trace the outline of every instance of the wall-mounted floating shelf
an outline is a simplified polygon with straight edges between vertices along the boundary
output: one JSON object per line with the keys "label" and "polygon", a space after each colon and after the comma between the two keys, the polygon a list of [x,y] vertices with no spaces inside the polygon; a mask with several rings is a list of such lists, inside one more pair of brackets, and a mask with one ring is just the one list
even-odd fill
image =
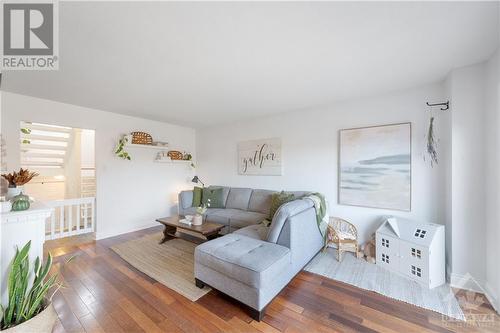
{"label": "wall-mounted floating shelf", "polygon": [[194,162],[191,160],[156,160],[153,162],[158,163],[176,164],[190,164]]}
{"label": "wall-mounted floating shelf", "polygon": [[[132,148],[148,149],[158,151],[155,156],[163,155],[166,157],[166,152],[171,150],[172,149],[167,146],[161,146],[142,144],[138,144],[126,143],[124,147],[127,149]],[[166,159],[155,159],[154,162],[157,163],[178,164],[184,164],[189,165],[194,162],[191,161],[193,160],[172,160],[165,158]]]}
{"label": "wall-mounted floating shelf", "polygon": [[167,146],[157,146],[153,145],[135,144],[127,143],[125,146],[125,147],[130,148],[140,148],[156,150],[161,150],[165,151],[169,150],[169,147]]}

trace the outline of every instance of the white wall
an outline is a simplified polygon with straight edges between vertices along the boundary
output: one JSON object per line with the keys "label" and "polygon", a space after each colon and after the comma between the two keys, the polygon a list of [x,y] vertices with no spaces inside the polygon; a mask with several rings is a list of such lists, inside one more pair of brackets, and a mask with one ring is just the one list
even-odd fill
{"label": "white wall", "polygon": [[500,186],[500,174],[499,170],[500,162],[500,136],[497,131],[500,127],[500,50],[497,51],[486,66],[487,73],[486,82],[486,96],[485,100],[486,104],[486,149],[485,153],[486,161],[485,179],[486,199],[486,235],[487,239],[486,246],[486,282],[485,287],[496,309],[500,312],[500,305],[498,297],[500,296],[500,267],[497,255],[500,251],[500,213],[498,209],[500,202],[499,190]]}
{"label": "white wall", "polygon": [[[497,51],[488,62],[456,69],[451,72],[446,83],[446,91],[451,101],[452,151],[448,166],[449,170],[449,190],[447,210],[447,249],[450,260],[448,262],[452,285],[485,292],[493,305],[499,310],[498,297],[500,293],[500,272],[497,255],[500,251],[499,238],[500,240],[500,214],[498,210],[500,199],[498,192],[500,185],[499,167],[500,163],[500,137],[498,133],[500,122],[499,114],[500,82],[499,52]],[[464,277],[472,276],[476,283],[469,281],[464,285]]]}
{"label": "white wall", "polygon": [[68,143],[68,146],[64,160],[65,191],[63,198],[67,199],[74,198],[81,198],[81,169],[82,165],[81,158],[82,154],[81,149],[82,144],[81,135],[82,130],[80,129],[72,128]]}
{"label": "white wall", "polygon": [[[443,166],[445,169],[445,187],[446,191],[445,198],[445,215],[446,237],[445,239],[446,245],[447,278],[449,281],[452,270],[453,253],[452,248],[453,240],[452,235],[453,231],[452,198],[452,194],[453,190],[452,185],[452,132],[452,123],[451,119],[453,111],[453,104],[450,100],[450,109],[447,113],[447,119],[448,117],[447,125],[448,127],[446,131],[449,135],[445,138],[444,146],[448,148],[443,159]],[[445,91],[449,101],[451,94],[451,76],[449,75],[444,82]]]}
{"label": "white wall", "polygon": [[[433,168],[423,161],[424,140],[429,113],[425,101],[443,101],[444,91],[443,85],[437,84],[379,97],[339,103],[327,108],[290,113],[233,124],[211,127],[197,131],[198,174],[207,184],[212,184],[281,190],[312,190],[324,193],[329,201],[331,215],[339,216],[355,223],[359,229],[363,242],[377,228],[380,217],[388,214],[444,224],[445,220],[445,189],[444,165],[440,164]],[[340,129],[396,123],[412,122],[412,212],[403,212],[337,205],[337,176],[338,133]],[[237,141],[277,137],[282,138],[282,151],[284,170],[283,176],[241,176],[237,174]],[[444,128],[449,119],[447,113],[437,113],[438,130],[446,143],[447,132],[438,128]],[[447,153],[448,148],[441,145],[440,151],[442,155]]]}
{"label": "white wall", "polygon": [[454,276],[461,277],[471,274],[482,286],[486,279],[486,266],[484,256],[486,252],[485,193],[485,127],[485,105],[484,100],[485,78],[486,73],[484,63],[453,70],[450,77],[450,91],[452,127],[452,192],[451,196],[452,204],[452,248],[453,258],[451,264],[451,269]]}
{"label": "white wall", "polygon": [[116,142],[120,135],[135,130],[140,130],[150,133],[155,140],[170,142],[173,147],[195,153],[195,130],[188,128],[86,108],[10,93],[2,92],[2,135],[6,142],[6,169],[11,170],[19,167],[20,154],[19,149],[19,122],[23,120],[95,130],[97,191],[97,238],[103,238],[154,225],[155,218],[176,213],[177,195],[178,191],[190,186],[189,180],[193,173],[189,166],[182,164],[171,164],[154,163],[155,151],[143,149],[130,150],[133,161],[124,161],[114,156],[113,152]]}
{"label": "white wall", "polygon": [[92,130],[82,129],[81,132],[81,168],[95,168],[95,132]]}

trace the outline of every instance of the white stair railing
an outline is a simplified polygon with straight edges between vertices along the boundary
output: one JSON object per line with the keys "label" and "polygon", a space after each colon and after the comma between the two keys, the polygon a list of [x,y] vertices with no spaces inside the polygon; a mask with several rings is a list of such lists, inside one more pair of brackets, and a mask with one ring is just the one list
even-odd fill
{"label": "white stair railing", "polygon": [[95,197],[87,197],[83,198],[59,200],[46,202],[46,205],[55,209],[50,220],[47,221],[46,229],[46,240],[50,240],[86,233],[90,233],[95,231]]}

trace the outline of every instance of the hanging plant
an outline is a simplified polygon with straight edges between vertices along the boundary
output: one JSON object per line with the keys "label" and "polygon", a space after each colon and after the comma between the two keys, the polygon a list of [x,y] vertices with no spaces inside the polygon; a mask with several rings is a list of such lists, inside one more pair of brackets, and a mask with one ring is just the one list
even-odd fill
{"label": "hanging plant", "polygon": [[[22,134],[29,135],[31,134],[31,129],[27,128],[21,128],[20,130]],[[28,139],[24,138],[22,141],[23,144],[29,144],[32,142]]]}
{"label": "hanging plant", "polygon": [[128,141],[128,137],[125,135],[124,134],[120,140],[119,140],[115,151],[115,155],[120,158],[127,160],[131,160],[131,158],[128,152],[125,151],[125,145],[126,145]]}
{"label": "hanging plant", "polygon": [[[429,125],[426,136],[426,151],[427,155],[429,155],[431,166],[433,168],[434,164],[438,164],[438,160],[437,145],[438,140],[436,140],[436,136],[434,126],[434,121],[435,119],[432,115],[429,122]],[[424,155],[424,161],[425,159],[425,153]]]}

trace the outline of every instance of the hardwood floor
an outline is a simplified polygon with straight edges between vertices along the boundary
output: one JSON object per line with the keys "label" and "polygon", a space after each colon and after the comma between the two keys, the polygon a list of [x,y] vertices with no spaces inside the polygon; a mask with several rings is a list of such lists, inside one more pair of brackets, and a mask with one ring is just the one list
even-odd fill
{"label": "hardwood floor", "polygon": [[[306,272],[301,272],[268,307],[266,315],[261,322],[253,321],[239,304],[215,291],[211,292],[194,303],[145,275],[131,266],[112,251],[110,246],[154,232],[158,232],[162,228],[152,228],[96,242],[87,237],[50,241],[45,245],[55,258],[55,270],[60,269],[62,281],[65,286],[54,298],[54,303],[59,319],[53,332],[244,332],[405,332],[500,332],[500,319],[488,303],[475,306],[474,298],[482,295],[460,292],[465,300],[463,306],[471,319],[466,323],[458,323],[443,319],[441,315],[367,291]],[[74,257],[70,263],[66,264],[69,257]]]}

